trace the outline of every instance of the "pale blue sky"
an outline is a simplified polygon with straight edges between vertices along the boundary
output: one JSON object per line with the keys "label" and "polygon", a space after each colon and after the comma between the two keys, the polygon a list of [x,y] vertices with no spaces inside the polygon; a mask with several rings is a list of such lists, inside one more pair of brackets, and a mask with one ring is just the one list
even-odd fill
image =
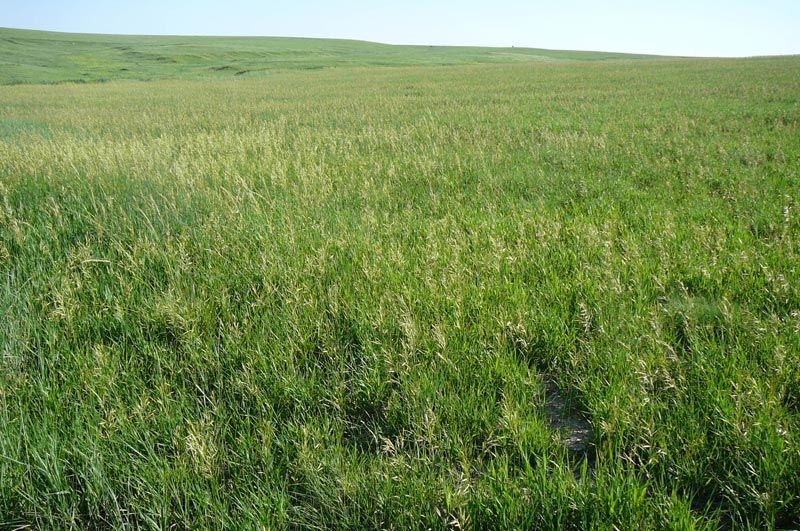
{"label": "pale blue sky", "polygon": [[545,48],[618,51],[680,55],[735,56],[800,53],[800,0],[677,0],[669,1],[623,0],[596,1],[584,0],[541,1],[504,0],[484,1],[463,0],[423,1],[342,0],[337,2],[317,0],[227,0],[223,1],[201,0],[0,0],[0,26],[99,33],[303,36],[349,38],[401,44],[431,44],[541,47]]}

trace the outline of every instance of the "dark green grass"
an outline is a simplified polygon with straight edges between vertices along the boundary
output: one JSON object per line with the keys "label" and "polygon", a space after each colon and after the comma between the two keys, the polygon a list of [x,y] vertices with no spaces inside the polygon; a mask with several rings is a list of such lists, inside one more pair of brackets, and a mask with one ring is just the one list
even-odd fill
{"label": "dark green grass", "polygon": [[0,84],[109,81],[116,79],[152,80],[161,79],[196,79],[258,77],[285,70],[310,70],[340,66],[454,65],[474,63],[505,63],[558,60],[577,60],[638,59],[648,57],[626,54],[561,51],[521,48],[442,47],[424,46],[396,46],[369,42],[346,40],[260,37],[192,37],[89,35],[0,28]]}
{"label": "dark green grass", "polygon": [[[37,527],[432,528],[692,528],[800,526],[800,255],[800,60],[771,60],[551,63],[284,72],[266,79],[4,87],[0,92],[0,431],[0,525]],[[582,417],[590,428],[585,450],[571,451],[556,427]],[[552,407],[553,388],[567,405]]]}

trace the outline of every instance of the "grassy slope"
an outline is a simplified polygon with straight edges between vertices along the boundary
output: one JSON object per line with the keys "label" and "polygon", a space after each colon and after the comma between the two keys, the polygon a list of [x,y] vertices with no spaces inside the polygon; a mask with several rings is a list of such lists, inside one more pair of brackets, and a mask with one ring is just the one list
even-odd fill
{"label": "grassy slope", "polygon": [[0,84],[76,81],[87,82],[119,79],[230,78],[236,76],[261,76],[278,70],[316,69],[335,66],[418,65],[480,63],[502,63],[549,60],[596,60],[646,57],[633,55],[593,52],[577,52],[519,48],[397,46],[359,41],[316,39],[255,37],[162,37],[71,34],[0,28]]}
{"label": "grassy slope", "polygon": [[[800,526],[800,203],[800,59],[553,63],[284,72],[266,79],[3,87],[0,97],[0,526],[154,527],[189,526],[342,528],[474,526],[480,528]],[[586,449],[571,450],[555,416],[584,417],[591,429]],[[567,402],[568,412],[553,406],[555,387]]]}

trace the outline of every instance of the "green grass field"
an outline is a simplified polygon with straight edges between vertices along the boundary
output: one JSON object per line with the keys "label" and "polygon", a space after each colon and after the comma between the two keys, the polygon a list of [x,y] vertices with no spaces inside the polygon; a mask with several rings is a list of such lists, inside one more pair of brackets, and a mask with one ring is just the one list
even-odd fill
{"label": "green grass field", "polygon": [[[724,60],[577,60],[597,57],[550,52],[550,59],[485,65],[509,50],[411,49],[331,41],[214,39],[215,52],[163,65],[132,59],[100,37],[58,37],[82,43],[79,55],[47,43],[14,46],[39,34],[3,30],[0,77],[9,84],[123,77],[170,80],[1,86],[0,107],[0,527],[78,528],[639,528],[799,527],[800,512],[800,57]],[[140,52],[175,57],[185,38],[118,38]],[[225,64],[257,68],[271,52],[286,61],[255,80],[208,67]]]}
{"label": "green grass field", "polygon": [[250,37],[158,37],[72,34],[0,28],[0,84],[76,82],[92,82],[127,79],[136,80],[180,79],[224,79],[262,77],[286,70],[314,70],[331,67],[360,66],[453,65],[483,63],[512,63],[538,61],[593,61],[615,59],[646,59],[652,56],[595,52],[564,51],[522,48],[439,47],[429,46],[399,46],[348,40]]}

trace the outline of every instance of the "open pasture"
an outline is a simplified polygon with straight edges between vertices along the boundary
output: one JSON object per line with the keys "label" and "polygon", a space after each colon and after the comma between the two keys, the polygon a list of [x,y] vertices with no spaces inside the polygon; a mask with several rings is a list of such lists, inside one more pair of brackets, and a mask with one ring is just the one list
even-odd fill
{"label": "open pasture", "polygon": [[0,525],[131,527],[207,526],[332,528],[417,527],[713,528],[735,525],[798,527],[800,520],[800,59],[561,61],[449,66],[365,67],[275,72],[264,78],[0,86]]}

